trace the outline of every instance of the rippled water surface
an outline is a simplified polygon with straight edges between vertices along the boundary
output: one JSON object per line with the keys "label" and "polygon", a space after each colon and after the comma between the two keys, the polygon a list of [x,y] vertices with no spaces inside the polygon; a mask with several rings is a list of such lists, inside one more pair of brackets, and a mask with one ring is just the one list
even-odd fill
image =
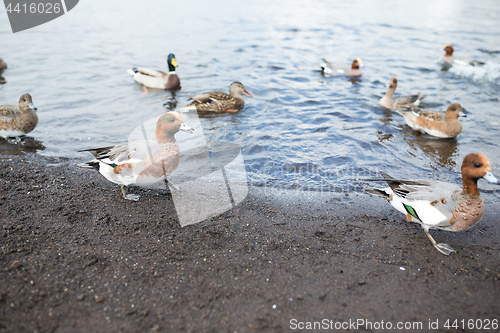
{"label": "rippled water surface", "polygon": [[[0,104],[14,104],[25,91],[32,95],[40,120],[28,143],[0,143],[0,153],[9,155],[24,150],[36,149],[44,155],[86,159],[91,155],[76,150],[123,143],[134,128],[165,111],[187,103],[187,96],[211,90],[227,90],[232,81],[241,81],[254,98],[247,98],[242,112],[199,116],[207,141],[238,143],[242,148],[251,184],[317,190],[359,191],[364,184],[358,180],[377,176],[377,171],[382,170],[401,178],[435,178],[459,183],[461,160],[470,152],[484,152],[491,160],[494,173],[500,176],[499,136],[500,132],[500,3],[496,1],[420,1],[412,3],[397,1],[245,1],[163,1],[85,0],[61,18],[22,33],[12,34],[5,11],[0,8],[0,55],[10,67],[0,74]],[[437,140],[415,133],[405,125],[400,115],[380,108],[377,102],[387,89],[386,83],[391,76],[398,77],[398,94],[422,92],[429,94],[423,106],[444,111],[450,103],[460,102],[468,117],[462,119],[464,131],[455,140]],[[167,70],[166,57],[171,51],[176,55],[182,89],[174,93],[151,89],[148,94],[126,73],[133,65]],[[325,77],[318,71],[321,59],[348,63],[360,56],[365,64],[361,78]],[[453,44],[457,55],[486,62],[485,67],[442,71],[440,61],[445,43]],[[196,122],[196,114],[183,114],[186,123]]]}

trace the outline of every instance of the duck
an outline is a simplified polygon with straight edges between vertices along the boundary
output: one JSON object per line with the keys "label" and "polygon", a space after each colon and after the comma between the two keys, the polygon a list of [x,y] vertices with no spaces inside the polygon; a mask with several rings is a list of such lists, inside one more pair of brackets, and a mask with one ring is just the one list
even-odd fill
{"label": "duck", "polygon": [[7,68],[7,64],[0,58],[0,71]]}
{"label": "duck", "polygon": [[446,44],[443,49],[446,53],[443,57],[444,62],[454,67],[459,67],[480,66],[485,64],[485,63],[475,60],[459,59],[453,56],[454,49],[452,45],[448,44]]}
{"label": "duck", "polygon": [[38,117],[36,112],[37,108],[33,105],[32,96],[28,93],[24,93],[19,100],[19,105],[0,105],[0,136],[5,138],[22,136],[32,131],[38,125]]}
{"label": "duck", "polygon": [[404,118],[408,126],[410,126],[413,130],[428,134],[429,135],[440,138],[453,138],[459,135],[462,130],[462,125],[459,120],[459,116],[464,117],[467,115],[463,114],[461,105],[457,103],[450,104],[445,112],[438,112],[430,110],[420,109],[414,107],[411,111],[397,110]]}
{"label": "duck", "polygon": [[168,74],[161,71],[145,68],[138,67],[136,68],[128,69],[128,73],[132,75],[135,81],[141,84],[146,87],[158,89],[173,90],[181,88],[180,84],[180,80],[176,72],[176,68],[178,65],[174,54],[170,53],[168,56],[167,61],[169,70]]}
{"label": "duck", "polygon": [[364,67],[361,58],[356,58],[351,65],[341,64],[335,64],[331,63],[324,59],[323,60],[324,63],[320,65],[323,74],[336,75],[359,76],[363,75],[359,67]]}
{"label": "duck", "polygon": [[237,112],[239,107],[241,107],[244,103],[244,99],[239,95],[242,94],[251,97],[253,96],[249,93],[248,93],[242,83],[235,81],[230,85],[229,90],[230,94],[220,91],[216,91],[200,94],[190,97],[190,99],[194,101],[180,109],[185,112],[192,110],[211,112]]}
{"label": "duck", "polygon": [[409,108],[412,106],[418,106],[424,98],[429,95],[419,93],[414,95],[398,96],[392,97],[397,87],[397,80],[394,76],[389,79],[389,87],[385,95],[380,99],[378,103],[383,107],[390,109],[394,109]]}
{"label": "duck", "polygon": [[139,201],[140,195],[126,194],[125,187],[130,185],[147,186],[162,181],[167,181],[166,177],[176,169],[179,163],[180,157],[180,148],[175,138],[175,134],[180,131],[193,133],[193,129],[184,123],[182,118],[179,113],[172,111],[160,116],[156,123],[155,137],[155,141],[138,141],[112,146],[82,150],[79,152],[89,152],[94,156],[93,160],[77,165],[84,168],[93,168],[106,178],[109,181],[121,185],[121,191],[123,199],[134,201]]}
{"label": "duck", "polygon": [[456,251],[446,243],[437,243],[429,233],[431,228],[457,232],[468,229],[478,223],[482,218],[485,207],[477,185],[478,180],[482,178],[492,183],[499,184],[498,179],[492,174],[490,162],[486,156],[478,153],[471,153],[464,157],[461,169],[463,187],[450,183],[431,180],[396,180],[384,172],[380,172],[382,179],[371,179],[377,181],[385,181],[390,187],[382,189],[364,189],[367,193],[385,198],[395,209],[406,215],[407,221],[419,223],[434,247],[442,254],[449,255]]}

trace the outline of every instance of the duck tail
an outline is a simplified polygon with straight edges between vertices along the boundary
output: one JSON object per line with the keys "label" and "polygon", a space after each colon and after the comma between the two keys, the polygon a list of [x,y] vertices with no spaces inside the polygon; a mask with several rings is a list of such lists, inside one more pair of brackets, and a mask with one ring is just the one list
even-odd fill
{"label": "duck tail", "polygon": [[128,69],[127,71],[130,75],[134,76],[137,72],[138,74],[138,72],[137,68],[131,68],[133,69]]}
{"label": "duck tail", "polygon": [[364,189],[365,192],[373,195],[382,197],[388,200],[390,200],[389,199],[391,195],[384,190],[382,189],[378,189],[373,188],[369,189]]}
{"label": "duck tail", "polygon": [[415,106],[419,106],[419,105],[423,99],[427,97],[429,95],[425,94],[419,94],[417,100],[412,104]]}
{"label": "duck tail", "polygon": [[77,165],[77,166],[85,168],[89,168],[94,169],[97,171],[99,171],[100,167],[99,165],[99,161],[95,160],[87,162],[78,164]]}
{"label": "duck tail", "polygon": [[176,110],[176,111],[181,112],[186,112],[195,111],[197,110],[195,106],[193,105],[187,105],[182,107],[181,107],[177,109]]}
{"label": "duck tail", "polygon": [[324,73],[330,74],[331,73],[331,69],[327,66],[330,64],[326,59],[322,59],[323,61],[323,63],[318,65],[321,67],[321,71]]}

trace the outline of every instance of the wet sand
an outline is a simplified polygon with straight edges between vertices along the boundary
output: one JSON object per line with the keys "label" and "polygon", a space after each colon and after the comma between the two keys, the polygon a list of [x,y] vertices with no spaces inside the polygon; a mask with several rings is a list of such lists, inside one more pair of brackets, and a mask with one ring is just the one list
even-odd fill
{"label": "wet sand", "polygon": [[[439,331],[463,331],[443,328],[447,319],[500,319],[500,227],[498,223],[498,207],[484,194],[486,214],[476,227],[461,233],[431,232],[438,241],[448,243],[458,251],[447,258],[434,249],[418,225],[408,223],[383,200],[364,194],[285,192],[252,188],[243,203],[220,216],[183,228],[179,225],[170,195],[167,191],[131,189],[142,196],[139,202],[130,202],[122,199],[117,185],[108,182],[94,171],[78,168],[74,160],[29,156],[0,158],[0,332],[278,332],[299,331],[300,322],[320,322],[325,319],[333,326],[356,320],[375,322],[420,322],[423,328],[408,331],[437,331],[429,328],[429,321],[438,323]],[[362,332],[385,331],[366,325],[346,330]]]}

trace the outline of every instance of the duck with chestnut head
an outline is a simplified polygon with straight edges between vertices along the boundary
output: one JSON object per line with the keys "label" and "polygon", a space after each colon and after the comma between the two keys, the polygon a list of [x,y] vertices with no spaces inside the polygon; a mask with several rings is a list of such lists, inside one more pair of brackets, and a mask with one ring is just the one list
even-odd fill
{"label": "duck with chestnut head", "polygon": [[139,195],[125,194],[125,186],[133,185],[142,186],[147,186],[162,181],[176,169],[180,160],[180,149],[174,135],[180,131],[192,133],[193,129],[185,124],[181,116],[176,112],[168,112],[159,117],[156,123],[155,136],[155,141],[143,141],[131,142],[119,145],[83,150],[82,151],[90,152],[95,158],[90,161],[78,165],[81,167],[95,169],[111,182],[121,185],[121,190],[123,198],[128,200],[135,201],[139,201]]}
{"label": "duck with chestnut head", "polygon": [[371,181],[385,181],[390,187],[382,189],[364,189],[368,193],[383,197],[396,209],[406,216],[407,221],[419,223],[432,244],[440,253],[447,255],[457,251],[447,244],[437,243],[429,233],[429,229],[433,228],[457,232],[470,228],[479,222],[483,215],[485,207],[477,185],[478,180],[482,178],[492,183],[500,184],[496,177],[492,174],[490,162],[486,156],[476,153],[466,155],[461,166],[462,180],[462,188],[455,184],[431,180],[401,180],[393,178],[384,172],[380,172],[383,178],[379,179],[371,179]]}
{"label": "duck with chestnut head", "polygon": [[324,59],[322,64],[320,64],[321,69],[323,74],[327,75],[338,76],[342,75],[349,76],[361,76],[362,74],[360,68],[364,67],[361,58],[357,58],[350,64],[339,64],[331,63]]}

